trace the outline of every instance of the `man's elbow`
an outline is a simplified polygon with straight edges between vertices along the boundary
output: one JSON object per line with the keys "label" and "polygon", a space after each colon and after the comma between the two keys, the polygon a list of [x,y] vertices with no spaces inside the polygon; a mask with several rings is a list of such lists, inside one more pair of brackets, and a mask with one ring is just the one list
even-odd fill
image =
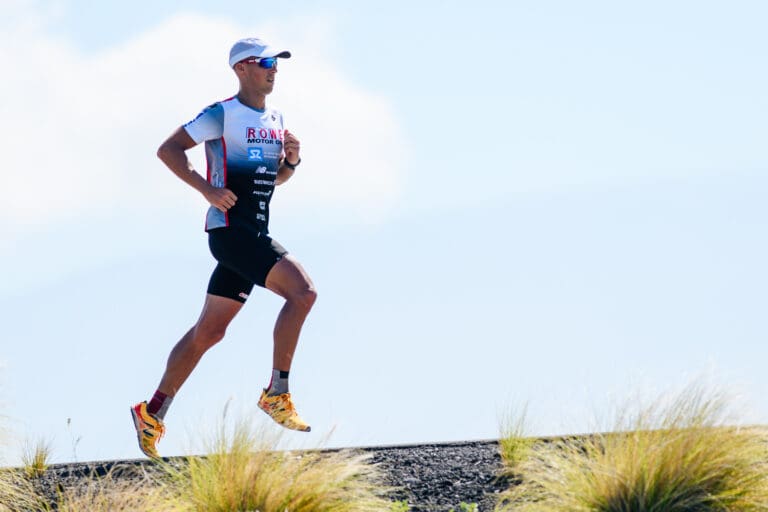
{"label": "man's elbow", "polygon": [[160,145],[156,153],[157,157],[162,161],[166,161],[167,158],[171,150],[169,147],[167,142],[164,142],[164,143]]}
{"label": "man's elbow", "polygon": [[184,154],[184,149],[178,145],[175,141],[167,140],[161,144],[156,153],[158,158],[162,161],[167,164],[170,162],[175,161],[179,156],[179,154]]}

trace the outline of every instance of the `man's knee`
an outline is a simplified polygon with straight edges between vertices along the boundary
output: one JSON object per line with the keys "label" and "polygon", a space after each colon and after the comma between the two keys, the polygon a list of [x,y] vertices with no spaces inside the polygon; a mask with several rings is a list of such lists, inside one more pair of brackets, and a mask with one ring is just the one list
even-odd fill
{"label": "man's knee", "polygon": [[226,326],[213,322],[199,322],[195,328],[195,335],[194,337],[196,344],[205,349],[209,348],[223,339],[226,333]]}
{"label": "man's knee", "polygon": [[317,292],[313,285],[309,285],[292,294],[289,299],[295,304],[305,310],[309,311],[317,300]]}

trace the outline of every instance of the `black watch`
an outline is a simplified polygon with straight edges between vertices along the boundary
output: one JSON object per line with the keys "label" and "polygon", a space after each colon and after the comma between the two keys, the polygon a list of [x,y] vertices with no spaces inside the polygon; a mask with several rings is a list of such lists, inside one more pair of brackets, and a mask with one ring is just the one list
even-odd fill
{"label": "black watch", "polygon": [[301,163],[301,158],[299,158],[299,160],[294,164],[289,163],[286,158],[283,161],[283,165],[293,170],[295,170],[297,166]]}

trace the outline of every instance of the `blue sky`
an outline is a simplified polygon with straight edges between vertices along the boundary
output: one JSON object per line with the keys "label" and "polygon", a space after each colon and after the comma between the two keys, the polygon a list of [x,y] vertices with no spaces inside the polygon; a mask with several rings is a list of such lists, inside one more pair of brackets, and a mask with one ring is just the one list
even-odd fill
{"label": "blue sky", "polygon": [[[2,137],[7,169],[0,227],[0,307],[5,328],[0,343],[0,398],[15,437],[4,458],[13,463],[23,438],[51,438],[56,461],[138,457],[127,407],[153,393],[171,347],[197,318],[213,263],[202,228],[205,202],[154,158],[158,143],[207,104],[237,92],[225,58],[234,39],[257,34],[291,49],[295,56],[280,68],[275,93],[267,100],[284,110],[289,127],[302,139],[304,165],[274,200],[271,231],[307,268],[319,288],[319,300],[305,327],[290,382],[301,414],[313,424],[312,435],[285,434],[286,446],[319,445],[346,446],[493,438],[506,411],[527,403],[531,434],[591,431],[612,404],[640,391],[651,394],[677,388],[704,372],[738,395],[741,421],[768,423],[766,361],[766,222],[768,75],[762,63],[768,43],[763,27],[768,9],[762,2],[563,2],[386,3],[294,2],[280,9],[254,9],[253,2],[115,3],[13,1],[3,5],[0,65],[10,72],[0,85],[6,122]],[[251,410],[270,373],[271,326],[281,303],[266,292],[254,293],[223,342],[208,353],[171,408],[161,454],[184,454],[205,423],[214,422],[228,400],[242,410]],[[200,151],[192,153],[198,169],[205,168]]]}

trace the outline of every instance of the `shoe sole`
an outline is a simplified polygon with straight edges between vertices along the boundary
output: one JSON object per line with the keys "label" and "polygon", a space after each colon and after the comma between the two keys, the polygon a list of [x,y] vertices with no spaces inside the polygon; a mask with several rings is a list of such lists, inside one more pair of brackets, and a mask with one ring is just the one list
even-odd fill
{"label": "shoe sole", "polygon": [[284,428],[295,431],[304,432],[310,432],[312,427],[308,426],[307,425],[306,429],[292,428],[283,424],[280,423],[272,417],[268,410],[262,407],[261,404],[258,404],[259,409],[261,410],[271,418],[275,423]]}

